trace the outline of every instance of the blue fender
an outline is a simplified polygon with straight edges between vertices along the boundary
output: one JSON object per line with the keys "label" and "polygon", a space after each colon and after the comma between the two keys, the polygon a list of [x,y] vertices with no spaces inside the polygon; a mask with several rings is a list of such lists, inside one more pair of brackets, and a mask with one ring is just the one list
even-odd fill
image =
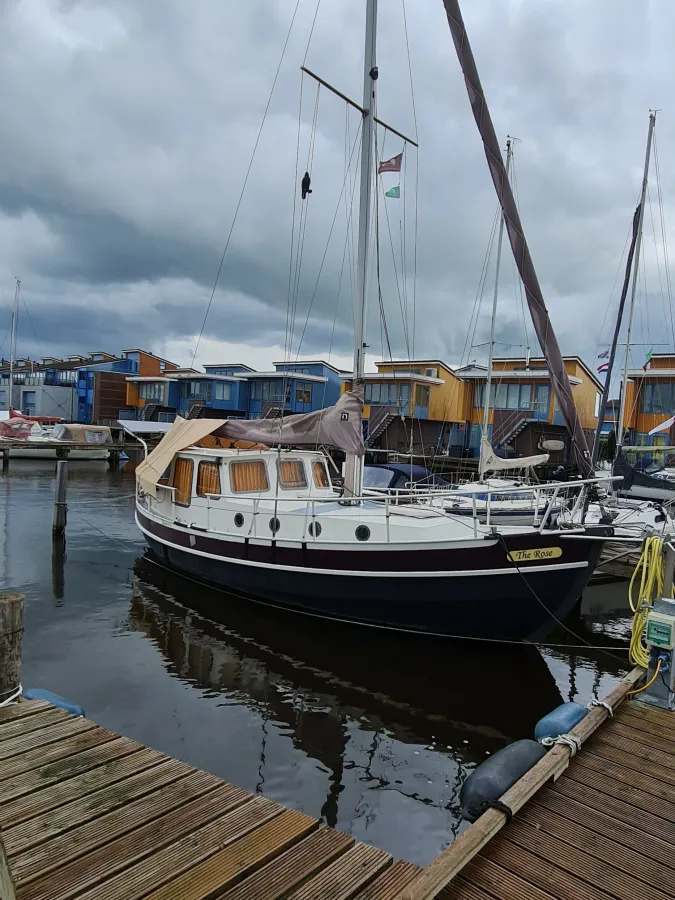
{"label": "blue fender", "polygon": [[48,690],[42,689],[28,689],[23,692],[24,699],[29,700],[41,700],[49,702],[56,707],[60,708],[73,715],[79,717],[84,717],[85,713],[83,707],[72,703]]}

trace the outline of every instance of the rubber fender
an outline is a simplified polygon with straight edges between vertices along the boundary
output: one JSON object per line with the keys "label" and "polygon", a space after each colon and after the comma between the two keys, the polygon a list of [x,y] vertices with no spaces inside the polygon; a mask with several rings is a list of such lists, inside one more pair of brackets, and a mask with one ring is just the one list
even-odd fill
{"label": "rubber fender", "polygon": [[462,817],[470,822],[474,822],[488,809],[534,765],[546,755],[547,750],[535,741],[527,739],[522,739],[500,750],[484,762],[468,776],[461,788],[460,798]]}
{"label": "rubber fender", "polygon": [[84,717],[85,713],[83,707],[72,703],[48,690],[42,689],[28,689],[23,692],[24,699],[29,700],[43,700],[48,702],[57,707],[62,709],[71,714],[78,717]]}
{"label": "rubber fender", "polygon": [[541,719],[536,725],[534,735],[536,740],[540,741],[544,738],[549,737],[556,738],[562,734],[566,734],[580,722],[588,712],[587,708],[575,702],[569,702],[560,705]]}

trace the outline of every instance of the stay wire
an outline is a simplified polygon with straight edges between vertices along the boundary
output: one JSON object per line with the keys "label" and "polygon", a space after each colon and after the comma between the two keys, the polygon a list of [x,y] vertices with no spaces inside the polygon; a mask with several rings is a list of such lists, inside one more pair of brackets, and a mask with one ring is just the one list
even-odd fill
{"label": "stay wire", "polygon": [[653,147],[656,179],[661,229],[664,264],[669,306],[671,327],[671,331],[673,338],[673,345],[675,348],[675,328],[673,312],[672,284],[671,281],[668,247],[661,182],[660,169],[656,136],[656,129],[654,129],[653,136]]}
{"label": "stay wire", "polygon": [[217,286],[219,281],[236,222],[258,147],[286,51],[301,0],[296,0],[296,3],[277,67],[268,99],[264,111],[251,156],[225,244],[216,275],[213,287],[208,301],[202,325],[198,337],[192,359],[192,367],[194,367],[196,357],[204,331]]}

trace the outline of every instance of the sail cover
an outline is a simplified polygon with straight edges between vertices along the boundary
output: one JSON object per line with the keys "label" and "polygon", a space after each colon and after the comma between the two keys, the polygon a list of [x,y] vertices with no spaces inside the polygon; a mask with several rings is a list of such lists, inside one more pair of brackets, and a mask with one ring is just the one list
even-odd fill
{"label": "sail cover", "polygon": [[496,455],[487,438],[482,438],[480,449],[480,462],[482,471],[490,471],[495,472],[522,469],[544,464],[550,459],[549,454],[544,454],[508,459],[502,458]]}
{"label": "sail cover", "polygon": [[503,212],[506,226],[515,261],[525,290],[529,310],[541,349],[548,363],[555,395],[570,436],[570,461],[575,463],[584,477],[591,477],[593,472],[586,440],[572,395],[572,391],[559,346],[548,314],[507,175],[498,142],[483,91],[459,6],[458,0],[443,0],[451,32],[461,67],[475,120],[479,130],[491,175]]}
{"label": "sail cover", "polygon": [[222,429],[217,432],[219,436],[242,440],[299,447],[329,445],[359,457],[365,454],[362,424],[363,395],[357,390],[343,393],[335,406],[309,413],[292,415],[276,419],[228,420]]}

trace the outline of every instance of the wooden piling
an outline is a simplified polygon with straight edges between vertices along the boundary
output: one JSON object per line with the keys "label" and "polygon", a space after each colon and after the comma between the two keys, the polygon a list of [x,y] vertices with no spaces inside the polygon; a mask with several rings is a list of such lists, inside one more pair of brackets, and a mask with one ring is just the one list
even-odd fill
{"label": "wooden piling", "polygon": [[17,593],[0,593],[0,703],[9,698],[19,688],[22,648],[24,595]]}
{"label": "wooden piling", "polygon": [[68,465],[66,460],[59,459],[57,463],[53,523],[53,535],[62,535],[65,530],[67,522],[67,477]]}
{"label": "wooden piling", "polygon": [[2,466],[3,470],[7,470],[9,466],[10,448],[2,448]]}

